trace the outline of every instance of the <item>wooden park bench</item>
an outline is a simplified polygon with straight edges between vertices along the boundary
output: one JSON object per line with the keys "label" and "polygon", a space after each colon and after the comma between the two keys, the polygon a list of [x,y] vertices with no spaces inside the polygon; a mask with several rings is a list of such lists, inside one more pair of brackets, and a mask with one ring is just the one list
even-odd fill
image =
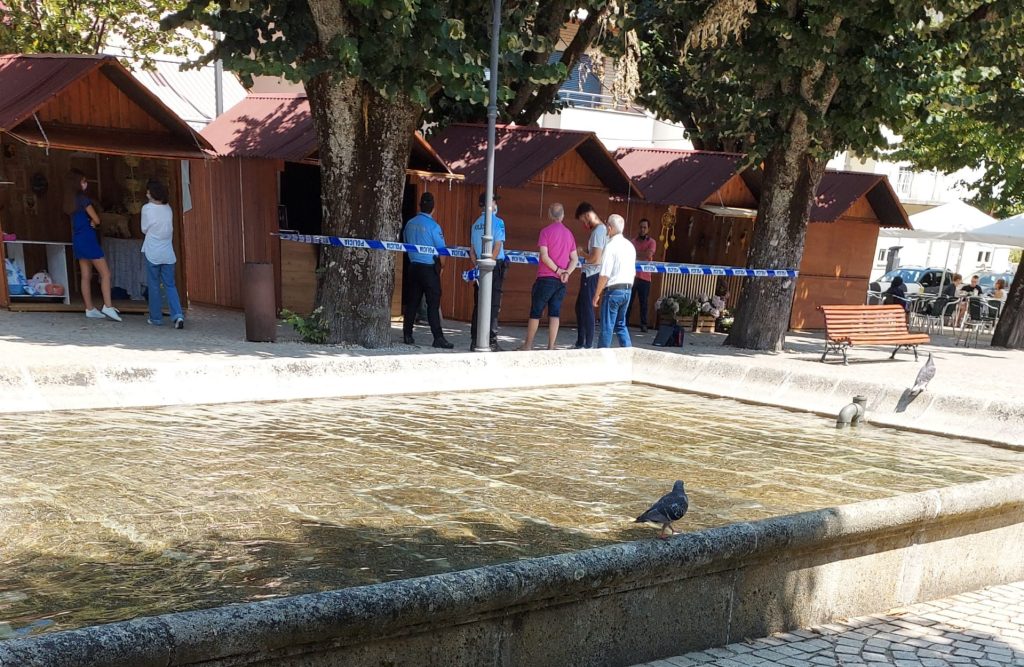
{"label": "wooden park bench", "polygon": [[834,351],[842,353],[844,365],[848,364],[847,355],[847,348],[856,345],[896,345],[890,359],[902,348],[912,348],[916,361],[918,357],[917,345],[930,343],[930,337],[926,334],[909,332],[904,308],[899,305],[824,305],[817,308],[824,314],[826,330],[826,346],[820,361],[824,362],[828,353]]}

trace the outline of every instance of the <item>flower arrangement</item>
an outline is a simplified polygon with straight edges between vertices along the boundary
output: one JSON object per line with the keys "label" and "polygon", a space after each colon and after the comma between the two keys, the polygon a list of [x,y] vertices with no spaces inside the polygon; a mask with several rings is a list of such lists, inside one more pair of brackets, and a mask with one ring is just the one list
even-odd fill
{"label": "flower arrangement", "polygon": [[656,309],[662,319],[672,321],[691,317],[698,313],[698,304],[692,300],[677,293],[667,295],[660,298],[656,303]]}
{"label": "flower arrangement", "polygon": [[717,320],[719,318],[728,316],[729,314],[725,306],[725,300],[721,297],[716,295],[709,298],[705,295],[700,295],[697,300],[698,312],[701,314],[710,316]]}

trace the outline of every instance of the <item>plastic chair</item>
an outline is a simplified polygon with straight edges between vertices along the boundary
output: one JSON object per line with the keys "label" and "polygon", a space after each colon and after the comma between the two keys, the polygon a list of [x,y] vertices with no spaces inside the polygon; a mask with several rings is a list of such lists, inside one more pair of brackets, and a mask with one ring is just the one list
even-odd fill
{"label": "plastic chair", "polygon": [[975,297],[969,299],[967,313],[960,327],[955,345],[959,345],[963,339],[965,348],[970,340],[971,333],[973,333],[975,342],[974,347],[977,347],[980,332],[994,327],[997,320],[1001,303],[997,300],[988,300]]}

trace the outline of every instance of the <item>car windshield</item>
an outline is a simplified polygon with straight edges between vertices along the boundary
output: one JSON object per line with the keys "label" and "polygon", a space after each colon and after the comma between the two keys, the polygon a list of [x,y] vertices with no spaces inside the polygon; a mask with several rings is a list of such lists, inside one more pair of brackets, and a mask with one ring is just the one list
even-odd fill
{"label": "car windshield", "polygon": [[905,283],[918,283],[922,273],[922,270],[916,269],[905,269],[897,269],[885,274],[880,281],[887,282],[892,282],[893,278],[898,276],[902,278]]}
{"label": "car windshield", "polygon": [[1005,285],[1008,287],[1012,282],[1014,274],[1008,273],[994,273],[981,275],[979,279],[979,284],[982,289],[987,291],[994,289],[996,280],[1001,278],[1005,281]]}

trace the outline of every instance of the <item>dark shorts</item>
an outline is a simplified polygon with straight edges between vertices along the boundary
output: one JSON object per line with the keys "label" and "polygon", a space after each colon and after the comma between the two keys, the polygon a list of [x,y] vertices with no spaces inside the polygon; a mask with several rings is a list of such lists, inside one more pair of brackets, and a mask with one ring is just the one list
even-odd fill
{"label": "dark shorts", "polygon": [[566,285],[558,278],[545,277],[536,279],[531,292],[531,300],[530,319],[540,319],[546,306],[549,317],[560,317],[560,308],[566,293]]}

